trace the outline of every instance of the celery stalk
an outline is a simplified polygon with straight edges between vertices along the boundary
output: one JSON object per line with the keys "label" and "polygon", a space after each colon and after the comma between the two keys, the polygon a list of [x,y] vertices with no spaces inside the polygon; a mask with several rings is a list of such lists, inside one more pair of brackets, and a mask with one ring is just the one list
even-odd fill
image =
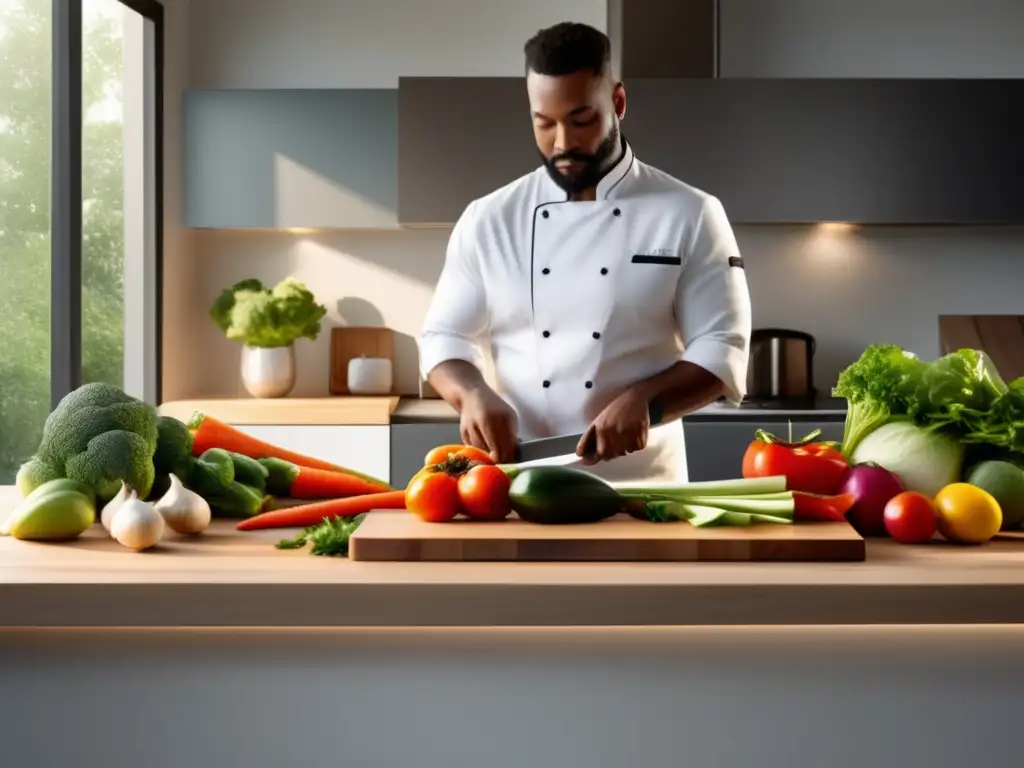
{"label": "celery stalk", "polygon": [[641,495],[666,496],[677,498],[696,496],[745,496],[786,491],[786,477],[781,475],[761,478],[746,478],[716,481],[704,481],[685,483],[664,483],[652,484],[612,483],[613,487],[621,493],[633,496]]}
{"label": "celery stalk", "polygon": [[680,500],[685,504],[751,514],[761,514],[790,519],[795,515],[795,505],[792,495],[787,499],[773,499],[763,500],[755,498],[695,497]]}

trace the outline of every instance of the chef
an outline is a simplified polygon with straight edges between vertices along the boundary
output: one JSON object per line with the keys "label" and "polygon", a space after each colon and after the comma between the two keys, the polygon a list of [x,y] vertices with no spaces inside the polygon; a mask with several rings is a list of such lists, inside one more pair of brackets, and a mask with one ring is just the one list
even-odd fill
{"label": "chef", "polygon": [[[610,39],[592,26],[566,22],[542,30],[526,43],[526,85],[533,128],[542,163],[536,170],[469,204],[452,230],[444,264],[420,337],[421,371],[438,393],[459,412],[462,441],[489,451],[499,462],[513,461],[516,441],[584,432],[572,462],[612,481],[687,481],[687,469],[681,416],[722,397],[738,405],[744,395],[752,317],[742,258],[722,204],[715,197],[642,162],[619,128],[626,113],[626,90],[610,71]],[[487,354],[493,364],[493,388],[485,381]]]}

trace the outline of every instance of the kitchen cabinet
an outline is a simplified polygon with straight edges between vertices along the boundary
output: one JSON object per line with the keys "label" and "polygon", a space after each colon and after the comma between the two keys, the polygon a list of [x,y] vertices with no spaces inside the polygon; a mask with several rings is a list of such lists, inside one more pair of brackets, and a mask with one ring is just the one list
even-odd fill
{"label": "kitchen cabinet", "polygon": [[398,98],[398,217],[402,225],[453,224],[472,200],[490,193],[538,167],[540,160],[533,135],[524,77],[404,77],[399,79]]}
{"label": "kitchen cabinet", "polygon": [[390,444],[391,449],[390,462],[390,483],[397,488],[404,488],[415,473],[422,468],[424,457],[432,448],[443,445],[461,443],[460,430],[458,420],[440,423],[425,423],[392,425]]}
{"label": "kitchen cabinet", "polygon": [[[1024,102],[1024,79],[753,79],[673,78],[627,78],[627,111],[622,128],[641,160],[720,198],[734,223],[857,222],[875,224],[1024,224],[1024,143],[1019,139],[1020,104]],[[399,218],[403,225],[454,223],[469,202],[508,183],[539,166],[523,78],[401,78],[399,84]]]}
{"label": "kitchen cabinet", "polygon": [[[689,478],[690,482],[733,479],[741,476],[742,458],[757,429],[763,429],[788,438],[788,424],[787,420],[751,420],[723,419],[719,421],[689,421],[684,418],[684,430]],[[818,428],[822,431],[819,439],[841,441],[844,428],[844,420],[824,421],[801,421],[793,421],[792,434],[794,439],[799,439]]]}
{"label": "kitchen cabinet", "polygon": [[363,426],[357,425],[298,426],[294,425],[255,425],[233,424],[240,430],[279,447],[305,454],[367,474],[390,483],[390,428],[386,425]]}
{"label": "kitchen cabinet", "polygon": [[627,81],[628,111],[622,127],[642,160],[720,198],[732,222],[763,223],[840,221],[883,224],[1024,223],[1024,143],[1020,138],[1020,104],[1024,103],[1024,79],[651,79]]}
{"label": "kitchen cabinet", "polygon": [[186,226],[201,228],[397,228],[397,139],[398,95],[395,89],[192,90],[184,96],[184,205]]}

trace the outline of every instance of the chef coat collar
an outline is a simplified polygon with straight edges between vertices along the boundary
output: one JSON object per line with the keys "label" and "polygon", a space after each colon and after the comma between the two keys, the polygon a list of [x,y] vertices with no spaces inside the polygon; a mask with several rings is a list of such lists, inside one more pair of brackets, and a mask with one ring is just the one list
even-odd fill
{"label": "chef coat collar", "polygon": [[635,170],[635,159],[633,150],[623,136],[622,141],[623,153],[620,159],[600,181],[597,186],[596,195],[597,200],[613,199],[622,192],[622,188],[628,185],[627,177]]}
{"label": "chef coat collar", "polygon": [[[596,196],[597,201],[603,200],[614,199],[622,194],[629,185],[630,180],[637,175],[637,167],[633,150],[623,136],[621,140],[623,151],[622,156],[612,168],[602,178],[597,185]],[[568,200],[569,196],[548,174],[546,168],[541,168],[548,189],[553,195],[550,202],[556,202]]]}

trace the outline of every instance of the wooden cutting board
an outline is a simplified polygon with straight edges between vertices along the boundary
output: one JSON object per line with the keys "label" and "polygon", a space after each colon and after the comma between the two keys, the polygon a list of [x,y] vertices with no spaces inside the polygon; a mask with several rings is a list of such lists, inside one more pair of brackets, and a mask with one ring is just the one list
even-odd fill
{"label": "wooden cutting board", "polygon": [[865,541],[848,523],[823,523],[791,525],[761,524],[756,526],[695,528],[687,523],[649,523],[621,515],[598,523],[574,525],[541,525],[525,522],[514,516],[495,522],[460,520],[444,523],[427,523],[407,511],[379,511],[367,516],[350,540],[350,559],[365,561],[768,561],[865,561]]}
{"label": "wooden cutting board", "polygon": [[1008,382],[1024,375],[1024,317],[1013,315],[940,315],[939,321],[940,350],[944,355],[962,348],[981,350],[988,355],[1004,380]]}

